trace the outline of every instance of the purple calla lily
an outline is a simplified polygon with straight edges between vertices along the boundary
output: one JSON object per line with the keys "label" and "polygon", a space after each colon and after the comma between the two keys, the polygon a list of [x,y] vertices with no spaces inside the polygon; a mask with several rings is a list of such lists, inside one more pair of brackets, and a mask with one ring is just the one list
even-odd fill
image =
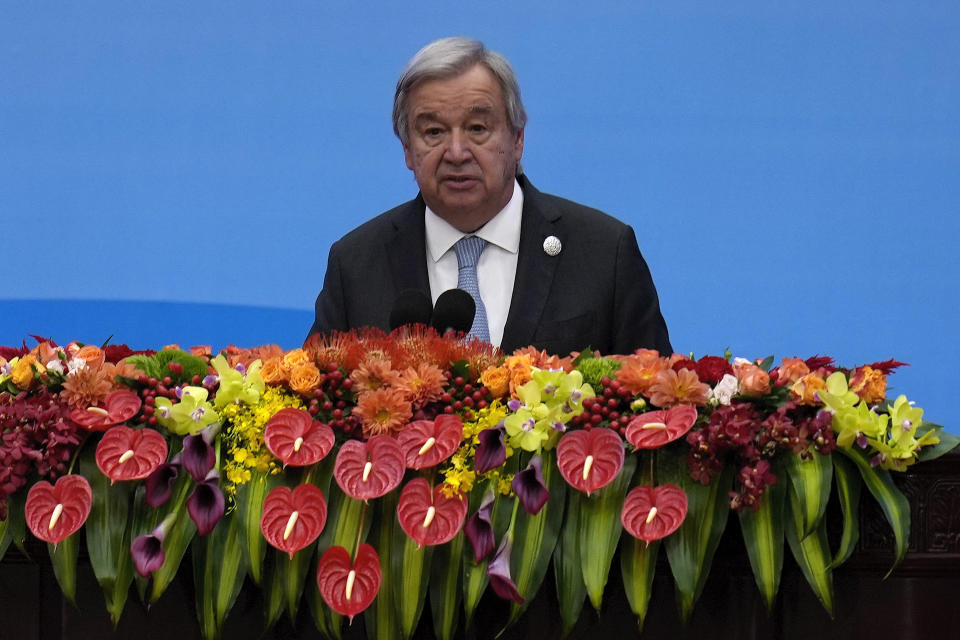
{"label": "purple calla lily", "polygon": [[218,485],[219,474],[215,470],[210,473],[205,481],[197,484],[193,492],[187,500],[187,508],[191,518],[197,526],[198,534],[203,536],[211,532],[222,517],[225,510],[225,499]]}
{"label": "purple calla lily", "polygon": [[146,490],[145,497],[145,502],[150,506],[154,508],[158,507],[165,503],[170,497],[173,485],[179,475],[179,464],[172,462],[163,464],[158,467],[146,478],[145,485]]}
{"label": "purple calla lily", "polygon": [[506,461],[505,429],[501,426],[485,429],[478,434],[479,444],[475,454],[475,472],[479,475],[502,465]]}
{"label": "purple calla lily", "polygon": [[542,472],[542,458],[536,454],[525,469],[514,476],[511,487],[518,498],[525,511],[531,515],[536,515],[546,503],[549,497],[549,492],[545,485]]}
{"label": "purple calla lily", "polygon": [[485,493],[479,509],[475,514],[468,519],[464,527],[465,533],[473,549],[476,563],[480,563],[484,559],[493,551],[495,544],[495,536],[491,521],[493,505],[495,500],[495,494],[489,487]]}
{"label": "purple calla lily", "polygon": [[[198,483],[203,482],[207,475],[214,466],[216,461],[216,454],[211,444],[214,431],[209,427],[197,434],[186,436],[183,440],[182,463],[184,467]],[[220,428],[218,424],[213,426]]]}
{"label": "purple calla lily", "polygon": [[510,600],[523,605],[524,599],[519,593],[515,584],[510,575],[510,557],[512,549],[512,531],[505,535],[497,552],[487,569],[490,585],[498,596],[506,600]]}
{"label": "purple calla lily", "polygon": [[176,517],[176,511],[168,516],[148,535],[143,535],[136,538],[131,545],[131,554],[137,571],[141,577],[147,578],[162,566],[165,560],[165,553],[162,546],[167,532]]}

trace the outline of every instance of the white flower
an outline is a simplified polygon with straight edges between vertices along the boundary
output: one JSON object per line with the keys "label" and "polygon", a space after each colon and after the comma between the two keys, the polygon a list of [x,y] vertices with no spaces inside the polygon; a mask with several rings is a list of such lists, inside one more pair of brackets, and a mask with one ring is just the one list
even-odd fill
{"label": "white flower", "polygon": [[64,374],[64,369],[62,363],[59,359],[53,359],[45,365],[47,370],[55,372],[59,374]]}
{"label": "white flower", "polygon": [[754,364],[753,362],[747,359],[740,357],[735,357],[733,360],[734,367],[747,364]]}
{"label": "white flower", "polygon": [[86,368],[87,367],[86,360],[83,358],[75,357],[68,362],[68,376]]}
{"label": "white flower", "polygon": [[729,373],[724,375],[720,382],[715,386],[711,393],[711,399],[721,405],[727,406],[731,404],[732,397],[736,394],[738,387],[737,377]]}

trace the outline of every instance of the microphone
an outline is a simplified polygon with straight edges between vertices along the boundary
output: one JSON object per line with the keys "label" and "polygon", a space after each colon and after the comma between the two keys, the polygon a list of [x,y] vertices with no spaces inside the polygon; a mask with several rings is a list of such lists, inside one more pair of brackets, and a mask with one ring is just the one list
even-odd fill
{"label": "microphone", "polygon": [[469,293],[461,289],[455,288],[443,292],[438,298],[429,324],[442,335],[450,331],[469,332],[472,326],[476,309],[475,301]]}
{"label": "microphone", "polygon": [[403,326],[414,324],[428,325],[430,323],[433,307],[430,297],[420,289],[408,289],[401,292],[394,302],[389,319],[389,325],[391,331]]}

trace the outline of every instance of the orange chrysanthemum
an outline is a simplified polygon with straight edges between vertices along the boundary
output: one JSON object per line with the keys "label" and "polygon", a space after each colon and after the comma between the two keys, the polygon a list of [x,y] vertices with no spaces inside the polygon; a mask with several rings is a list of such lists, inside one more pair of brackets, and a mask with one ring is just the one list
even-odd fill
{"label": "orange chrysanthemum", "polygon": [[422,363],[415,367],[409,367],[401,373],[396,388],[403,392],[414,409],[421,408],[429,403],[438,401],[443,394],[446,381],[443,371],[438,367],[429,363]]}
{"label": "orange chrysanthemum", "polygon": [[362,425],[364,437],[368,438],[374,435],[386,434],[392,435],[400,431],[412,419],[412,410],[402,391],[397,389],[384,388],[360,394],[352,414],[360,418]]}
{"label": "orange chrysanthemum", "polygon": [[113,375],[116,367],[103,365],[104,366],[87,366],[68,375],[63,385],[61,397],[67,404],[80,409],[84,409],[91,406],[97,406],[101,404],[113,387]]}
{"label": "orange chrysanthemum", "polygon": [[350,378],[353,382],[353,390],[360,393],[396,386],[400,380],[400,373],[392,368],[390,361],[379,359],[366,359],[357,368],[350,373]]}
{"label": "orange chrysanthemum", "polygon": [[800,405],[809,405],[814,406],[822,404],[817,397],[817,392],[826,388],[825,380],[819,372],[813,372],[804,376],[792,385],[790,390],[792,395]]}
{"label": "orange chrysanthemum", "polygon": [[649,395],[650,388],[659,373],[666,370],[670,367],[668,359],[659,356],[658,351],[642,349],[633,354],[619,359],[622,365],[616,376],[617,380],[634,395]]}
{"label": "orange chrysanthemum", "polygon": [[857,394],[861,399],[869,404],[873,404],[881,402],[886,398],[886,386],[887,380],[885,375],[880,371],[869,366],[864,366],[855,370],[849,382],[849,389]]}
{"label": "orange chrysanthemum", "polygon": [[688,369],[682,368],[679,372],[669,369],[659,372],[650,388],[650,403],[657,407],[666,408],[681,404],[688,404],[698,406],[705,406],[709,399],[711,390],[709,385],[700,382],[696,374]]}

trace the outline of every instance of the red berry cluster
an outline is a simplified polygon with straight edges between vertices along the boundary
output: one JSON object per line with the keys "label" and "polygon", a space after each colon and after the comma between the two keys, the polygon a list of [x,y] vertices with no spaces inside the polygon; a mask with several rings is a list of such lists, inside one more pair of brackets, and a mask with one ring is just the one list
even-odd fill
{"label": "red berry cluster", "polygon": [[358,419],[349,414],[348,407],[354,402],[354,394],[352,390],[353,382],[336,363],[331,363],[319,387],[313,391],[308,403],[308,410],[312,416],[326,423],[332,428],[339,430],[349,437],[360,437],[362,433],[362,425]]}
{"label": "red berry cluster", "polygon": [[465,421],[470,421],[474,419],[473,410],[486,408],[489,403],[490,392],[482,383],[473,384],[462,376],[446,371],[445,375],[448,381],[440,400],[443,412],[448,414],[459,413]]}
{"label": "red berry cluster", "polygon": [[42,478],[53,480],[66,473],[69,462],[80,443],[82,430],[70,418],[71,407],[61,403],[57,395],[51,393],[44,387],[35,394],[28,396],[24,392],[14,397],[7,394],[0,395],[0,470],[0,520],[6,519],[7,498],[26,484],[27,476],[34,471]]}
{"label": "red berry cluster", "polygon": [[604,376],[600,382],[600,388],[596,397],[584,399],[582,403],[585,412],[572,418],[570,424],[574,427],[580,427],[588,430],[594,427],[609,427],[623,435],[629,422],[636,415],[629,407],[634,398],[633,394],[618,381]]}

